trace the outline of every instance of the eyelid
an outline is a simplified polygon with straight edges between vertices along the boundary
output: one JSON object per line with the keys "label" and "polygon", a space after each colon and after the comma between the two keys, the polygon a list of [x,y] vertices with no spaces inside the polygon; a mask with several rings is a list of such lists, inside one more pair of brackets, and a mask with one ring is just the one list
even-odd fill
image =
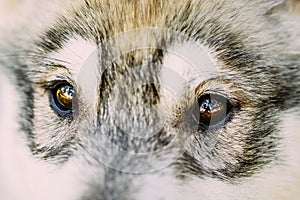
{"label": "eyelid", "polygon": [[60,76],[56,76],[48,79],[48,80],[37,82],[36,84],[42,88],[47,91],[49,90],[53,90],[57,85],[64,83],[68,84],[74,87],[75,91],[77,89],[75,84],[72,79],[71,80],[68,76],[62,75],[58,75]]}
{"label": "eyelid", "polygon": [[75,86],[75,84],[73,80],[72,79],[72,75],[68,69],[64,66],[63,65],[59,65],[51,64],[52,65],[47,65],[43,71],[39,71],[38,70],[36,79],[33,79],[33,83],[37,84],[37,85],[43,87],[41,88],[49,89],[54,86],[56,82],[67,82],[72,85]]}
{"label": "eyelid", "polygon": [[221,88],[217,88],[219,89],[208,89],[201,91],[195,91],[195,98],[198,99],[206,95],[213,95],[222,96],[228,100],[234,108],[238,108],[241,107],[241,103],[239,99],[236,97],[229,91],[227,91]]}
{"label": "eyelid", "polygon": [[221,96],[227,99],[231,104],[231,97],[230,97],[226,94],[220,92],[210,91],[204,91],[200,93],[201,94],[196,95],[196,99],[198,99],[205,96]]}
{"label": "eyelid", "polygon": [[67,80],[60,79],[58,80],[53,80],[46,82],[47,86],[46,87],[47,89],[52,90],[56,88],[58,86],[62,84],[67,84],[72,86],[73,87],[74,87],[72,83],[71,83]]}

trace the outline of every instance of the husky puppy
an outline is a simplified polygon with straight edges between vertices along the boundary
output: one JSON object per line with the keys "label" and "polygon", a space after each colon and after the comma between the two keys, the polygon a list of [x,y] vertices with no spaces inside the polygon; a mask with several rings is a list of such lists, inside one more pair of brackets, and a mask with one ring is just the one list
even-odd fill
{"label": "husky puppy", "polygon": [[0,198],[7,200],[41,199],[74,200],[122,200],[157,199],[254,200],[258,199],[281,200],[299,199],[300,193],[300,135],[299,131],[300,85],[300,31],[296,6],[297,2],[270,0],[126,0],[24,1],[3,1],[1,6],[0,37]]}

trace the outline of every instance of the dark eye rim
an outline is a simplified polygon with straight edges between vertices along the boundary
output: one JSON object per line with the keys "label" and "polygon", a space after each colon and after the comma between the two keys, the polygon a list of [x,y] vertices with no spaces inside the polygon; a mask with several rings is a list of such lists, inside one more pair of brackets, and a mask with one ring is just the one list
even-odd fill
{"label": "dark eye rim", "polygon": [[[64,117],[68,117],[72,115],[74,113],[75,109],[74,110],[75,106],[73,104],[71,109],[64,108],[62,105],[61,106],[59,101],[56,97],[56,91],[61,87],[65,85],[68,85],[74,88],[73,85],[66,81],[62,81],[54,83],[50,89],[49,102],[50,100],[50,106],[59,116]],[[75,96],[74,98],[73,102],[75,100]]]}

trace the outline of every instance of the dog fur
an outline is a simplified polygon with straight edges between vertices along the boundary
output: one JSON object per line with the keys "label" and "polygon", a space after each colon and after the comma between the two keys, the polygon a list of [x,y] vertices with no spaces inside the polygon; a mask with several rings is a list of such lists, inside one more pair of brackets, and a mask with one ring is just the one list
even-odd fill
{"label": "dog fur", "polygon": [[[298,199],[300,182],[299,136],[300,72],[300,34],[296,8],[291,10],[292,1],[251,0],[187,0],[181,1],[137,0],[123,1],[117,0],[77,1],[25,1],[8,6],[16,12],[4,12],[0,25],[2,44],[0,48],[1,85],[0,144],[0,199],[93,199],[97,200],[156,199]],[[224,96],[232,106],[231,117],[218,128],[198,129],[192,117],[195,100],[207,94],[216,94]],[[55,110],[51,96],[54,84],[64,82],[71,84],[76,89],[76,107],[71,115],[64,115]]]}

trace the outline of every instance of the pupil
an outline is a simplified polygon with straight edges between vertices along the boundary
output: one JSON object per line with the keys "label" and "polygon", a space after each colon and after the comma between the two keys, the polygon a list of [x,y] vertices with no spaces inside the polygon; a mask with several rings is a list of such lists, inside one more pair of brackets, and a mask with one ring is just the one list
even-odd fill
{"label": "pupil", "polygon": [[56,104],[60,109],[65,111],[68,110],[72,110],[72,104],[74,95],[75,97],[75,92],[72,86],[70,85],[60,85],[56,90],[56,96],[55,98]]}
{"label": "pupil", "polygon": [[184,114],[186,114],[184,119],[188,126],[200,130],[216,129],[219,128],[228,121],[231,113],[232,107],[232,106],[227,98],[220,95],[214,94],[206,94],[199,97],[198,98],[191,107],[188,108]]}
{"label": "pupil", "polygon": [[228,105],[227,101],[225,98],[218,95],[206,95],[199,99],[198,100],[198,105],[199,111],[198,109],[199,115],[199,126],[202,127],[210,127],[215,125],[222,121],[226,118],[227,114],[227,110],[226,106]]}

